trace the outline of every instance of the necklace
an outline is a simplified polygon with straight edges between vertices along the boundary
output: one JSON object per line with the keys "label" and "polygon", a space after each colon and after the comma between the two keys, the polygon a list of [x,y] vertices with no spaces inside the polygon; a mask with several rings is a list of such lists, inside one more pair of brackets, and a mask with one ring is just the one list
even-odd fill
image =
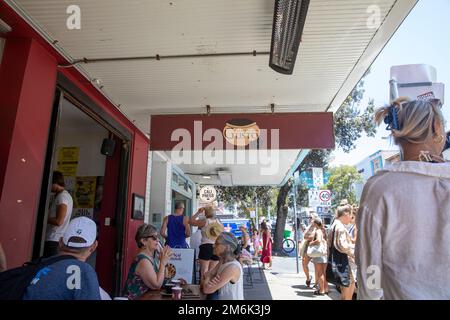
{"label": "necklace", "polygon": [[409,161],[416,161],[434,163],[444,163],[445,161],[442,157],[432,154],[428,151],[421,151],[419,155],[410,159],[406,160]]}

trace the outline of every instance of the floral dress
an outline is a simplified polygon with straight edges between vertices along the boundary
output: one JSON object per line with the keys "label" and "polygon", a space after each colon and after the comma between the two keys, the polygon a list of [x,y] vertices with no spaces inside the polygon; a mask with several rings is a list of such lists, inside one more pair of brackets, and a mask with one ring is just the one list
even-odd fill
{"label": "floral dress", "polygon": [[149,289],[140,276],[136,275],[136,270],[137,266],[142,259],[148,259],[152,264],[156,273],[158,273],[159,269],[154,261],[152,261],[149,257],[144,254],[138,254],[130,267],[129,271],[124,290],[124,295],[130,300],[134,300],[140,297],[149,290]]}

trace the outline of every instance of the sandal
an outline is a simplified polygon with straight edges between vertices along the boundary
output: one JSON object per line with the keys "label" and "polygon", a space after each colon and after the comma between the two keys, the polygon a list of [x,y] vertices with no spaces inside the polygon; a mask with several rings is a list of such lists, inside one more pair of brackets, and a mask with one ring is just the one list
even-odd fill
{"label": "sandal", "polygon": [[316,290],[316,292],[315,290],[313,294],[316,295],[324,296],[326,293],[322,293],[318,290]]}
{"label": "sandal", "polygon": [[306,286],[309,287],[310,287],[311,281],[312,281],[312,277],[310,277],[309,280],[306,280]]}

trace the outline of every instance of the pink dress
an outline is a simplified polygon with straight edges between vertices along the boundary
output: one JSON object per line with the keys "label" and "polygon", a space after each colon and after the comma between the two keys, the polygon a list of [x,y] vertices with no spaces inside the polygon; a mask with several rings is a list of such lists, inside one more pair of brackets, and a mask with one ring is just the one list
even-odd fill
{"label": "pink dress", "polygon": [[261,262],[264,263],[269,263],[272,255],[272,241],[270,237],[267,242],[267,246],[265,248],[266,243],[267,235],[266,231],[262,233],[263,243],[263,247],[261,255]]}
{"label": "pink dress", "polygon": [[260,246],[260,239],[259,235],[257,235],[255,236],[254,234],[253,239],[253,244],[255,251],[258,250],[259,250]]}

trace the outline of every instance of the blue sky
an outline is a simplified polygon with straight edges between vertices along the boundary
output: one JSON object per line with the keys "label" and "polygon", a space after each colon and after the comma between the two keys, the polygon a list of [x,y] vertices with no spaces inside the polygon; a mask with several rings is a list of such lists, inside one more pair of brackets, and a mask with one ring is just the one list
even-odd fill
{"label": "blue sky", "polygon": [[[414,8],[371,67],[371,73],[365,78],[365,95],[363,103],[367,104],[368,98],[373,98],[377,107],[381,106],[387,103],[389,99],[389,85],[390,67],[395,65],[412,64],[428,64],[434,66],[437,70],[437,81],[445,84],[446,89],[445,102],[442,110],[447,121],[447,131],[450,125],[450,97],[447,93],[450,86],[450,0],[420,0]],[[347,154],[338,148],[333,154],[334,159],[331,163],[331,167],[344,164],[353,165],[379,150],[391,150],[397,148],[388,137],[389,133],[382,124],[379,128],[375,138],[364,137],[358,140],[356,149]]]}

